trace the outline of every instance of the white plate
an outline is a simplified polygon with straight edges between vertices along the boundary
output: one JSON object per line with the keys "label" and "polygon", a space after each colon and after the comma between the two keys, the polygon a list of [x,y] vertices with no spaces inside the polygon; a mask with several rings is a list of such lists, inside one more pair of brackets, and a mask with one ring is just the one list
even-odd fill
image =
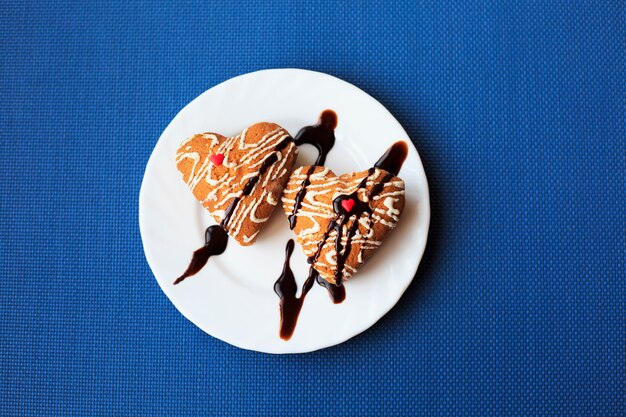
{"label": "white plate", "polygon": [[[147,164],[139,198],[139,222],[146,258],[161,288],[181,313],[208,334],[238,347],[269,353],[295,353],[312,351],[341,343],[370,327],[395,305],[414,277],[426,244],[430,215],[428,185],[419,155],[412,145],[400,175],[406,182],[406,207],[396,229],[389,234],[381,248],[346,285],[346,300],[341,304],[333,305],[325,289],[316,284],[307,295],[293,336],[288,342],[279,338],[279,300],[272,288],[282,269],[286,242],[295,237],[280,206],[252,246],[242,248],[231,238],[224,254],[210,258],[203,270],[176,286],[171,283],[188,267],[192,252],[203,245],[205,228],[215,223],[185,185],[175,165],[175,154],[180,142],[194,134],[211,130],[227,136],[235,135],[251,124],[262,121],[276,122],[295,135],[301,127],[314,124],[322,110],[333,109],[338,115],[335,145],[325,162],[336,174],[365,170],[372,166],[390,145],[399,140],[411,141],[400,124],[378,101],[351,84],[326,74],[296,69],[275,69],[255,72],[236,77],[208,90],[182,109],[162,134]],[[300,288],[308,274],[308,265],[300,247],[297,243],[290,263]],[[314,147],[307,145],[301,148],[296,166],[312,163],[317,155]]]}

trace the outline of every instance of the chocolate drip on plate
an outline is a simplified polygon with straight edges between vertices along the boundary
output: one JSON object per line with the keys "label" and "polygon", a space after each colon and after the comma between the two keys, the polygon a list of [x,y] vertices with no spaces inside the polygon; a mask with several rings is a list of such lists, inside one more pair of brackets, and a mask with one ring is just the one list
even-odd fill
{"label": "chocolate drip on plate", "polygon": [[[280,337],[284,340],[289,340],[293,334],[304,299],[314,282],[326,288],[332,301],[336,304],[341,303],[345,298],[345,289],[326,282],[312,266],[309,269],[309,275],[303,287],[300,297],[296,297],[297,287],[293,273],[290,267],[289,262],[293,249],[293,239],[287,243],[285,261],[282,274],[274,285],[274,289],[280,300],[281,321],[280,328]],[[314,165],[309,168],[306,173],[300,189],[295,198],[293,211],[288,217],[290,228],[294,229],[297,219],[297,213],[301,206],[310,182],[310,177],[317,166],[323,165],[328,154],[335,142],[334,130],[337,124],[337,117],[335,112],[331,110],[326,110],[321,114],[318,125],[303,127],[294,138],[295,145],[312,144],[318,149],[318,157]]]}
{"label": "chocolate drip on plate", "polygon": [[376,163],[373,167],[382,169],[397,176],[408,154],[408,146],[406,142],[402,141],[398,141],[391,146]]}
{"label": "chocolate drip on plate", "polygon": [[315,269],[311,267],[310,270],[315,271],[316,275],[316,282],[321,286],[327,289],[329,296],[331,300],[334,304],[339,304],[345,300],[346,293],[345,292],[345,287],[342,285],[337,285],[330,283],[320,276]]}
{"label": "chocolate drip on plate", "polygon": [[308,126],[301,129],[295,137],[294,142],[297,146],[304,144],[312,144],[318,149],[318,157],[314,165],[309,168],[299,191],[295,198],[293,211],[288,218],[291,230],[294,230],[297,220],[296,215],[302,204],[307,188],[310,184],[310,178],[316,166],[323,166],[326,158],[328,154],[333,147],[335,142],[335,138],[334,131],[337,125],[337,116],[335,112],[331,110],[325,110],[321,113],[318,125]]}
{"label": "chocolate drip on plate", "polygon": [[211,256],[222,254],[226,249],[228,241],[228,236],[221,226],[213,225],[206,229],[205,236],[205,245],[194,252],[192,259],[186,271],[174,281],[174,285],[178,284],[188,277],[194,275],[204,267]]}
{"label": "chocolate drip on plate", "polygon": [[297,322],[305,297],[312,287],[315,280],[316,271],[311,268],[309,275],[303,286],[300,297],[296,297],[297,289],[297,284],[292,270],[290,266],[290,260],[294,247],[294,241],[290,239],[286,246],[284,263],[282,273],[274,285],[274,291],[279,296],[280,300],[279,306],[281,315],[280,330],[279,334],[282,339],[286,341],[290,339],[294,332]]}
{"label": "chocolate drip on plate", "polygon": [[337,125],[337,116],[335,112],[331,110],[325,110],[321,113],[318,125],[308,126],[301,129],[296,136],[294,140],[297,145],[306,144],[310,144],[316,147],[319,153],[318,157],[314,165],[323,166],[329,151],[333,148],[335,141],[334,131]]}

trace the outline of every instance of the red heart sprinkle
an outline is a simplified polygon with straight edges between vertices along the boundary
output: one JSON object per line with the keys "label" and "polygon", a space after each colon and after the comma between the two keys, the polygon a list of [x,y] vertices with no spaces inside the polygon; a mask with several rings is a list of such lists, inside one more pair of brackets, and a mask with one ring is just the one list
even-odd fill
{"label": "red heart sprinkle", "polygon": [[222,163],[224,159],[224,155],[222,154],[215,154],[210,156],[210,161],[217,166],[220,166]]}
{"label": "red heart sprinkle", "polygon": [[354,199],[346,199],[341,202],[341,206],[347,211],[345,212],[350,212],[354,206],[355,204],[355,203]]}

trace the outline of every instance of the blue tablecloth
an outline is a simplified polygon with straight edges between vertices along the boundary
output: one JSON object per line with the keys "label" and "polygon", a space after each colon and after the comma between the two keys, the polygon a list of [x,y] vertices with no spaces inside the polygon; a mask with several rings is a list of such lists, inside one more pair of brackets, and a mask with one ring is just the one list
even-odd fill
{"label": "blue tablecloth", "polygon": [[[388,2],[179,2],[4,2],[0,8],[1,60],[1,237],[0,412],[4,415],[331,415],[335,416],[394,415],[548,415],[625,416],[626,100],[625,7],[624,1],[429,1]],[[235,75],[272,67],[298,67],[327,72],[363,88],[387,106],[408,131],[423,160],[431,187],[432,221],[428,247],[416,278],[398,305],[372,329],[339,346],[306,355],[275,356],[240,350],[206,335],[180,315],[159,288],[145,260],[138,228],[138,193],[147,159],[161,132],[180,109],[203,91]]]}

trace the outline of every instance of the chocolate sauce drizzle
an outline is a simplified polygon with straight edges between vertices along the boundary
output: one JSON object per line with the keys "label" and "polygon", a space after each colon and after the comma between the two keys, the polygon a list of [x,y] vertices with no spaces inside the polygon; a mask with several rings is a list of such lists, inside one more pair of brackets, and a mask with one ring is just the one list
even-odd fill
{"label": "chocolate sauce drizzle", "polygon": [[334,131],[337,125],[337,116],[335,112],[331,110],[324,110],[321,114],[317,125],[307,126],[301,129],[295,137],[294,141],[296,145],[306,144],[310,144],[316,147],[319,153],[316,161],[314,165],[323,166],[326,158],[329,152],[333,147],[335,142],[335,138]]}
{"label": "chocolate sauce drizzle", "polygon": [[294,206],[292,214],[288,216],[290,227],[293,231],[297,220],[296,214],[302,205],[302,201],[306,193],[306,189],[310,183],[310,176],[313,172],[316,166],[324,166],[326,157],[335,144],[335,138],[334,131],[337,125],[337,116],[335,112],[331,110],[324,110],[320,115],[318,124],[302,128],[295,137],[294,142],[298,146],[302,144],[310,144],[315,146],[318,151],[318,157],[315,162],[314,166],[310,167],[295,199]]}
{"label": "chocolate sauce drizzle", "polygon": [[186,271],[174,281],[174,286],[188,277],[194,275],[204,267],[211,256],[222,254],[226,249],[228,241],[228,235],[221,226],[213,225],[206,229],[205,234],[205,245],[194,252],[190,263]]}
{"label": "chocolate sauce drizzle", "polygon": [[[345,288],[327,283],[311,265],[309,269],[309,275],[303,286],[302,293],[299,298],[295,297],[297,285],[289,264],[290,257],[293,250],[293,240],[290,240],[287,245],[283,272],[275,284],[274,289],[280,300],[281,321],[280,330],[280,337],[285,340],[289,340],[293,334],[304,299],[314,282],[327,289],[330,299],[336,304],[341,303],[345,298]],[[307,188],[310,184],[310,177],[317,166],[323,166],[326,158],[335,143],[334,131],[337,125],[337,114],[331,110],[325,110],[321,114],[317,125],[303,127],[294,138],[295,145],[310,144],[316,147],[318,154],[315,164],[308,169],[300,189],[295,198],[293,211],[288,217],[290,228],[294,229],[297,219],[296,214],[302,204]]]}
{"label": "chocolate sauce drizzle", "polygon": [[397,176],[408,154],[408,146],[406,142],[402,141],[398,141],[393,144],[381,157],[375,164],[374,167],[377,168],[382,169]]}
{"label": "chocolate sauce drizzle", "polygon": [[224,217],[220,223],[220,226],[225,229],[242,197],[249,195],[252,191],[260,178],[267,170],[271,165],[278,161],[278,157],[276,152],[283,150],[290,142],[293,139],[289,136],[274,148],[274,152],[264,160],[256,176],[250,178],[244,187],[241,196],[235,197],[226,210]]}
{"label": "chocolate sauce drizzle", "polygon": [[296,297],[297,289],[297,284],[292,270],[290,266],[290,260],[294,247],[294,242],[291,238],[286,245],[284,266],[280,276],[274,285],[274,290],[281,300],[279,304],[281,317],[280,328],[280,337],[285,341],[289,340],[292,336],[296,326],[298,317],[307,294],[312,287],[315,280],[314,274],[310,271],[309,276],[303,286],[300,297]]}
{"label": "chocolate sauce drizzle", "polygon": [[296,214],[300,208],[302,204],[304,196],[305,196],[307,187],[310,185],[310,177],[314,170],[316,166],[312,166],[307,170],[305,180],[302,182],[301,187],[296,196],[294,202],[294,207],[292,213],[288,217],[290,228],[292,231],[295,227],[297,219]]}
{"label": "chocolate sauce drizzle", "polygon": [[[297,211],[301,208],[307,189],[310,184],[310,177],[314,171],[316,166],[324,165],[326,157],[334,145],[335,141],[334,129],[337,127],[337,116],[335,112],[331,110],[325,110],[320,114],[318,125],[304,127],[299,131],[294,140],[296,145],[305,144],[311,144],[315,146],[318,151],[318,157],[314,165],[307,170],[305,177],[295,198],[293,211],[288,217],[290,229],[294,230],[297,220]],[[341,287],[329,283],[317,274],[316,281],[322,286],[327,289],[331,300],[335,303],[341,303],[345,298],[345,289]],[[312,267],[310,271],[315,271]]]}
{"label": "chocolate sauce drizzle", "polygon": [[343,286],[338,287],[325,281],[314,268],[310,268],[308,277],[303,285],[301,293],[299,297],[296,296],[297,290],[297,284],[292,270],[290,266],[290,260],[294,247],[294,242],[291,238],[286,245],[285,254],[285,259],[282,272],[280,276],[274,285],[274,291],[278,295],[280,300],[279,304],[281,320],[279,333],[281,338],[286,341],[290,339],[294,333],[298,318],[306,296],[315,282],[326,288],[332,301],[336,304],[341,303],[345,298],[345,290]]}
{"label": "chocolate sauce drizzle", "polygon": [[338,304],[342,303],[345,299],[346,294],[345,291],[345,287],[342,285],[338,286],[330,283],[323,278],[319,274],[315,269],[311,267],[310,272],[315,270],[316,278],[316,282],[327,290],[331,300],[334,304]]}
{"label": "chocolate sauce drizzle", "polygon": [[228,235],[225,230],[230,219],[242,197],[249,195],[252,191],[262,175],[268,170],[271,165],[278,161],[278,156],[276,152],[283,150],[293,139],[289,136],[287,138],[276,145],[272,154],[264,160],[257,174],[249,179],[243,189],[241,196],[235,197],[228,207],[222,220],[219,225],[214,225],[207,228],[205,234],[205,242],[204,246],[193,253],[192,259],[186,271],[174,281],[174,286],[188,277],[194,275],[204,267],[211,256],[222,254],[226,248],[228,240]]}
{"label": "chocolate sauce drizzle", "polygon": [[[338,122],[337,114],[332,110],[324,110],[320,115],[318,125],[304,127],[299,131],[294,140],[296,145],[305,144],[310,144],[315,146],[318,151],[318,156],[314,165],[309,168],[306,173],[300,189],[295,198],[293,211],[288,217],[290,229],[294,230],[297,220],[297,211],[301,208],[303,200],[306,194],[307,188],[310,184],[310,177],[314,171],[316,166],[323,166],[328,154],[333,147],[335,142],[335,137],[334,132]],[[316,280],[320,285],[327,289],[331,299],[335,303],[341,303],[345,298],[345,289],[339,286],[329,283],[315,271],[317,275]],[[310,272],[315,270],[311,267]]]}

